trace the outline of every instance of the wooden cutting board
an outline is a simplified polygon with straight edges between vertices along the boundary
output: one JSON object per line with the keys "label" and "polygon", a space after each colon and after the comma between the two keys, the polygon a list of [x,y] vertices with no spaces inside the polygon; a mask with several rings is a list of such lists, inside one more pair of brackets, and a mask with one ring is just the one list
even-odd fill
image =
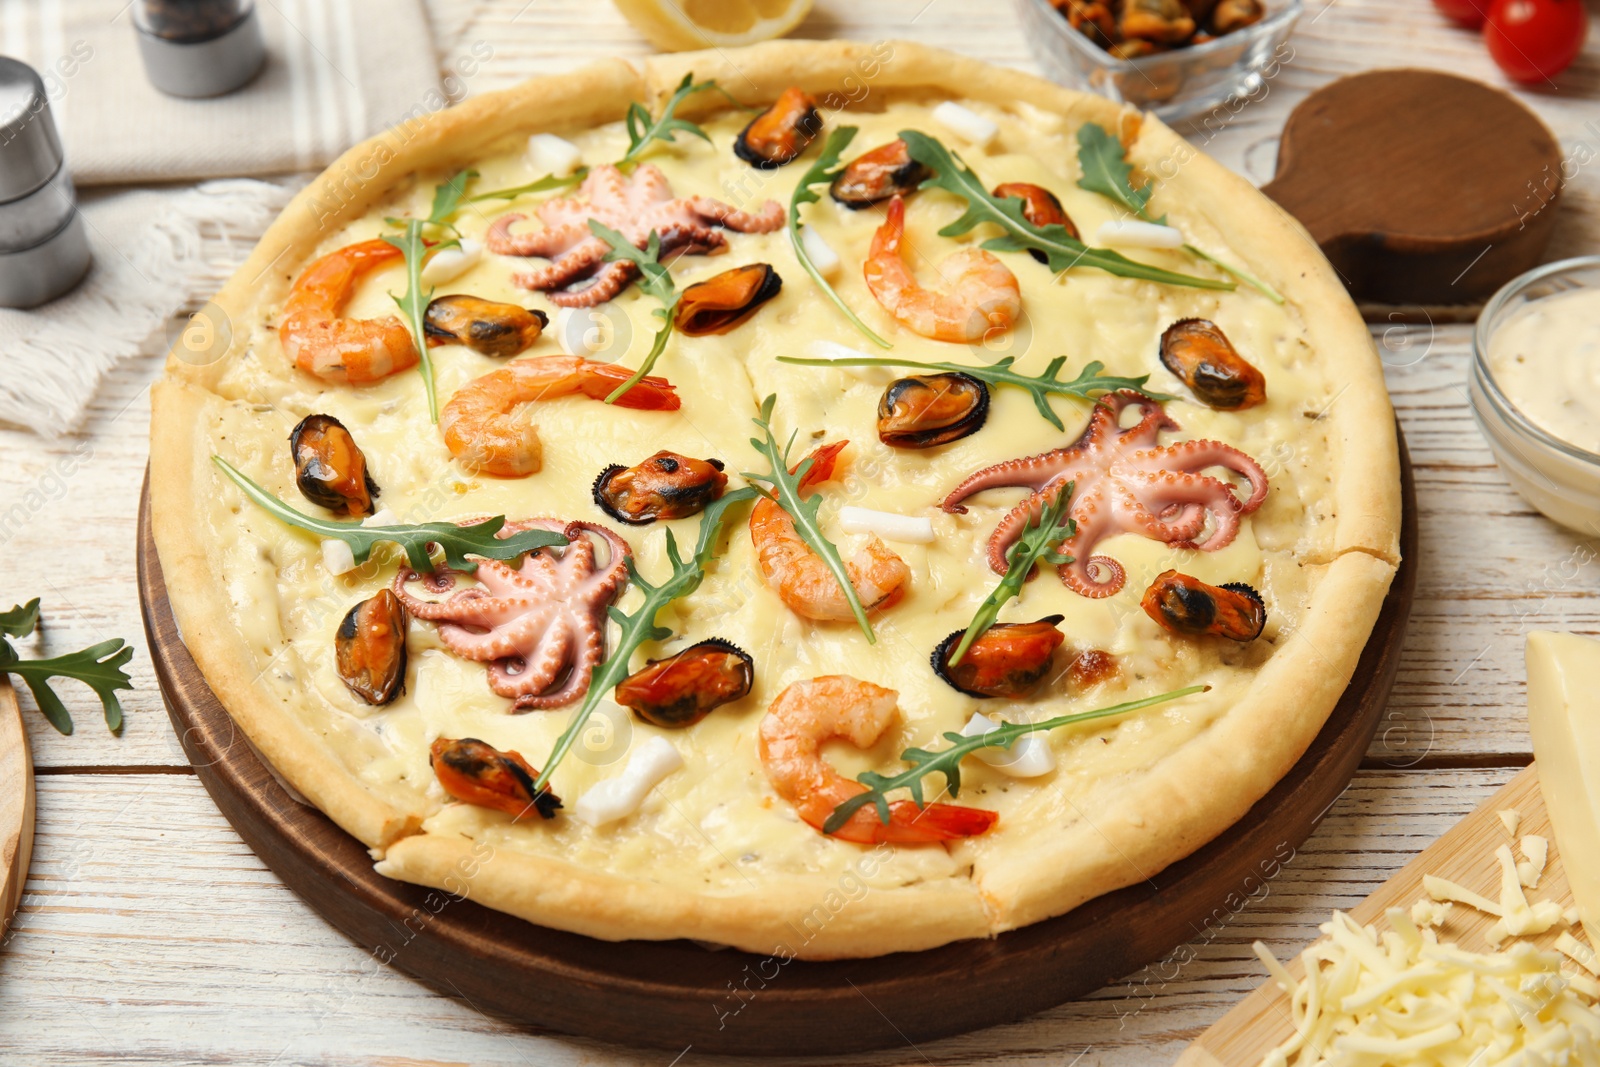
{"label": "wooden cutting board", "polygon": [[[1382,917],[1389,907],[1408,907],[1423,896],[1422,879],[1425,873],[1443,877],[1498,901],[1501,873],[1493,851],[1512,840],[1497,812],[1513,808],[1522,816],[1517,835],[1541,835],[1551,842],[1548,862],[1537,889],[1527,891],[1530,899],[1552,899],[1570,908],[1574,903],[1538,784],[1537,767],[1531,765],[1348,913],[1358,922],[1388,928]],[[1293,1035],[1288,998],[1270,979],[1227,1013],[1184,1052],[1175,1067],[1256,1067],[1268,1052]],[[1495,919],[1458,903],[1440,930],[1440,939],[1458,942],[1472,951],[1490,951],[1485,935]],[[1548,948],[1566,927],[1562,925],[1533,941]],[[1304,973],[1297,954],[1287,968],[1297,979]]]}
{"label": "wooden cutting board", "polygon": [[1295,108],[1282,132],[1276,177],[1261,190],[1304,224],[1357,300],[1395,305],[1473,305],[1540,261],[1556,221],[1563,159],[1560,143],[1537,116],[1510,95],[1481,83],[1436,71],[1384,69],[1344,78],[1315,91]]}
{"label": "wooden cutting board", "polygon": [[0,675],[0,940],[8,930],[25,885],[31,854],[35,812],[32,762],[27,737],[13,689],[4,675]]}

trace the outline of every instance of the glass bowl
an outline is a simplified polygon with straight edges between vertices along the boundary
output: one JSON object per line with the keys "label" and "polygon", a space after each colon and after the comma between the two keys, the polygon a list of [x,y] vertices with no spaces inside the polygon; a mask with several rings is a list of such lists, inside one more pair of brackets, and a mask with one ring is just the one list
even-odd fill
{"label": "glass bowl", "polygon": [[1061,84],[1098,93],[1114,101],[1149,110],[1169,125],[1226,106],[1231,99],[1252,97],[1294,53],[1284,45],[1303,9],[1303,0],[1266,0],[1267,16],[1252,26],[1202,44],[1132,60],[1117,59],[1068,24],[1066,17],[1045,0],[1016,0],[1016,8],[1030,47],[1045,74]]}
{"label": "glass bowl", "polygon": [[[1556,261],[1528,272],[1507,283],[1488,301],[1476,323],[1468,391],[1475,420],[1512,487],[1540,512],[1568,528],[1590,535],[1600,534],[1600,455],[1560,439],[1534,422],[1509,399],[1495,379],[1489,359],[1494,334],[1527,307],[1540,300],[1578,290],[1600,288],[1600,255]],[[1553,376],[1551,388],[1562,388]]]}

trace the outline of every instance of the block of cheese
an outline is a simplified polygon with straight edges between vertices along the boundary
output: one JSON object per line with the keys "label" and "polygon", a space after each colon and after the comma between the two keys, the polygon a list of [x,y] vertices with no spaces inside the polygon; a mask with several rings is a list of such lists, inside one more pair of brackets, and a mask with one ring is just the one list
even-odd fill
{"label": "block of cheese", "polygon": [[1541,789],[1555,834],[1556,844],[1585,929],[1591,941],[1600,938],[1600,641],[1571,634],[1539,631],[1529,634],[1526,644],[1530,728]]}

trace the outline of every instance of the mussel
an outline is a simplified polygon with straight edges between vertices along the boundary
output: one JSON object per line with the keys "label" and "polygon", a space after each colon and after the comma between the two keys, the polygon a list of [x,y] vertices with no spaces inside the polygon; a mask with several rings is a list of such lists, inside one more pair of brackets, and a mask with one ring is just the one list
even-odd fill
{"label": "mussel", "polygon": [[814,98],[792,85],[782,93],[771,107],[751,121],[735,139],[733,149],[738,157],[760,169],[776,169],[798,158],[821,130],[823,122]]}
{"label": "mussel", "polygon": [[335,633],[335,661],[338,674],[349,690],[368,704],[381,706],[392,702],[404,689],[407,660],[407,635],[410,615],[392,590],[384,589],[372,597],[354,605],[344,617]]}
{"label": "mussel", "polygon": [[1210,14],[1209,26],[1212,32],[1219,36],[1229,34],[1260,21],[1266,15],[1261,0],[1220,0]]}
{"label": "mussel", "polygon": [[428,305],[425,313],[424,328],[430,345],[461,344],[485,355],[496,357],[513,357],[532,345],[549,324],[549,316],[543,311],[526,309],[518,305],[494,302],[464,294],[452,294],[435,298]]}
{"label": "mussel", "polygon": [[616,703],[631,709],[643,720],[664,728],[687,727],[699,722],[716,707],[740,699],[749,693],[754,677],[753,659],[736,646],[722,639],[712,638],[700,642],[668,658],[652,661],[617,685],[613,693]]}
{"label": "mussel", "polygon": [[1065,640],[1057,626],[1064,616],[1052,615],[1031,623],[996,623],[970,644],[959,663],[952,667],[949,662],[965,631],[957,630],[944,639],[934,650],[931,661],[934,671],[956,690],[978,697],[1020,698],[1031,692],[1049,671],[1054,650]]}
{"label": "mussel", "polygon": [[830,185],[830,194],[835,201],[853,210],[859,210],[896,195],[910,195],[928,175],[927,168],[913,159],[905,142],[897,138],[857,158],[845,167]]}
{"label": "mussel", "polygon": [[440,736],[430,746],[430,764],[444,791],[456,800],[500,811],[512,816],[514,821],[529,819],[535,815],[546,820],[553,818],[562,805],[560,799],[547,789],[534,794],[538,772],[517,751],[501,751],[476,738],[447,739]]}
{"label": "mussel", "polygon": [[972,434],[985,424],[991,399],[987,385],[978,379],[963,373],[942,373],[937,375],[905,377],[895,380],[887,387],[878,407],[878,434],[881,441],[893,447],[910,448],[927,448],[945,444]]}
{"label": "mussel", "polygon": [[1218,0],[1183,0],[1184,4],[1198,27],[1206,24],[1212,12],[1217,5]]}
{"label": "mussel", "polygon": [[[1006,182],[993,189],[993,196],[1001,199],[1014,197],[1023,200],[1022,212],[1025,219],[1035,226],[1061,225],[1072,239],[1080,239],[1079,231],[1064,209],[1058,198],[1050,191],[1036,184],[1020,182]],[[1030,249],[1029,254],[1040,263],[1048,263],[1048,257],[1039,249]]]}
{"label": "mussel", "polygon": [[698,460],[663,449],[632,468],[614,464],[602,471],[593,486],[593,497],[598,506],[613,518],[628,524],[643,525],[662,519],[676,519],[696,514],[721,495],[727,484],[723,461],[716,459]]}
{"label": "mussel", "polygon": [[1125,39],[1142,39],[1157,43],[1175,43],[1184,41],[1195,32],[1196,23],[1182,0],[1123,0],[1118,26],[1121,36]]}
{"label": "mussel", "polygon": [[727,333],[749,319],[766,302],[777,296],[782,287],[782,279],[769,264],[756,263],[730,269],[706,280],[689,286],[683,291],[676,309],[674,323],[680,333],[691,336]]}
{"label": "mussel", "polygon": [[332,511],[354,518],[370,515],[375,511],[373,502],[380,490],[368,470],[364,454],[340,420],[328,415],[314,414],[303,419],[294,427],[289,438],[298,488],[308,500]]}
{"label": "mussel", "polygon": [[1240,410],[1260,404],[1267,398],[1263,374],[1239,354],[1223,332],[1215,323],[1204,319],[1183,319],[1174,323],[1164,331],[1160,344],[1160,358],[1163,364],[1186,384],[1199,400],[1211,407],[1223,410]]}
{"label": "mussel", "polygon": [[1111,4],[1102,0],[1058,0],[1056,5],[1066,16],[1071,27],[1088,37],[1095,43],[1106,48],[1115,41],[1117,32],[1115,15]]}
{"label": "mussel", "polygon": [[1141,604],[1146,614],[1170,631],[1190,636],[1215,635],[1241,642],[1251,641],[1260,635],[1266,623],[1266,610],[1260,593],[1245,583],[1227,583],[1218,588],[1175,570],[1168,570],[1159,575],[1144,594]]}

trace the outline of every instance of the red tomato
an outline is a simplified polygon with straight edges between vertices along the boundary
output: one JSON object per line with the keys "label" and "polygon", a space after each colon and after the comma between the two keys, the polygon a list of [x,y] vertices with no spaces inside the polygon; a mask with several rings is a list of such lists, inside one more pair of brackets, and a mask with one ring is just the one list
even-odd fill
{"label": "red tomato", "polygon": [[1507,76],[1518,82],[1533,83],[1550,79],[1568,67],[1581,51],[1588,30],[1588,18],[1583,0],[1495,0],[1489,9],[1483,33],[1490,55]]}
{"label": "red tomato", "polygon": [[1435,7],[1448,18],[1468,29],[1477,29],[1483,25],[1491,0],[1433,0]]}

